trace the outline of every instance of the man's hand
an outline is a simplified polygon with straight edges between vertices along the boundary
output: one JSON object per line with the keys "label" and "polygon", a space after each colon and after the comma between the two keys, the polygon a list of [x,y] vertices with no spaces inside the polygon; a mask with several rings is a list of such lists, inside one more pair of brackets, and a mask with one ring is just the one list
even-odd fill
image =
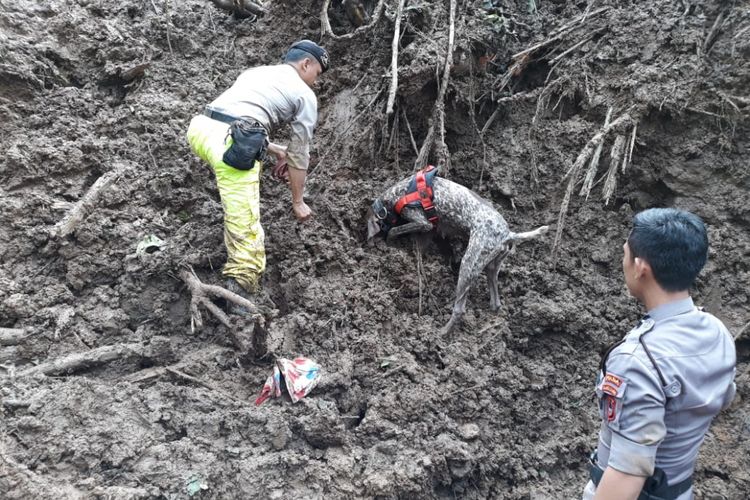
{"label": "man's hand", "polygon": [[278,179],[287,180],[289,179],[287,160],[287,146],[283,146],[275,143],[269,142],[267,149],[276,159],[276,163],[272,171],[273,176]]}
{"label": "man's hand", "polygon": [[272,173],[275,178],[286,181],[289,179],[288,165],[286,160],[278,160],[276,164],[273,168]]}
{"label": "man's hand", "polygon": [[312,212],[308,205],[303,201],[299,202],[293,202],[293,205],[292,205],[295,217],[300,221],[306,221],[312,217]]}

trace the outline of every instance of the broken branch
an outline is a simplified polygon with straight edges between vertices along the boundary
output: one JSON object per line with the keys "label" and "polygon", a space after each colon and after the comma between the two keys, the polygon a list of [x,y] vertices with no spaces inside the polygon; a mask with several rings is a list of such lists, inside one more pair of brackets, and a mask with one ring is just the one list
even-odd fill
{"label": "broken branch", "polygon": [[20,344],[26,337],[26,333],[24,329],[14,328],[0,328],[0,346],[12,346]]}
{"label": "broken branch", "polygon": [[126,168],[122,165],[117,165],[114,170],[110,171],[99,177],[87,192],[73,207],[64,218],[55,225],[51,231],[51,237],[58,239],[63,238],[72,233],[76,228],[89,214],[97,204],[102,193],[111,185],[119,179]]}
{"label": "broken branch", "polygon": [[141,359],[145,357],[145,349],[143,345],[139,343],[133,343],[129,344],[121,344],[104,346],[80,353],[75,353],[71,355],[40,364],[34,367],[25,370],[19,373],[20,376],[31,376],[39,374],[48,375],[54,375],[65,374],[90,368],[117,360],[137,359]]}
{"label": "broken branch", "polygon": [[702,53],[705,57],[711,49],[716,38],[719,32],[725,21],[727,14],[726,10],[719,13],[713,24],[711,29],[706,37],[706,38],[702,47]]}
{"label": "broken branch", "polygon": [[534,52],[558,40],[568,32],[580,25],[586,22],[609,9],[609,7],[603,7],[592,12],[577,17],[559,28],[555,31],[553,36],[526,49],[513,55],[511,59],[516,60],[522,57],[531,55]]}

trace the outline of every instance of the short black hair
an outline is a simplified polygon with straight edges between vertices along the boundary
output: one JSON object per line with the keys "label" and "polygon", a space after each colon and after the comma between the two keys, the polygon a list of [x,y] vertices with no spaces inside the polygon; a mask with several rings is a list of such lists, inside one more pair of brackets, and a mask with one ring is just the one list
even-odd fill
{"label": "short black hair", "polygon": [[666,291],[675,292],[689,289],[706,262],[708,251],[708,239],[705,225],[699,217],[689,212],[672,208],[653,208],[637,213],[633,219],[633,228],[628,238],[628,244],[633,258],[638,257],[643,259],[650,265],[656,282]]}
{"label": "short black hair", "polygon": [[292,63],[300,61],[306,58],[313,60],[316,58],[310,53],[304,50],[297,48],[290,48],[286,54],[283,61],[285,63]]}

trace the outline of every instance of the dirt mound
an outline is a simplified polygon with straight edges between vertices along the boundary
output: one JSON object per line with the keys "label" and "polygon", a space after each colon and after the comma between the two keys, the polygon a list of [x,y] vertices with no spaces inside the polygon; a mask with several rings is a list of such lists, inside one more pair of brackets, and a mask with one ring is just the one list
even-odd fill
{"label": "dirt mound", "polygon": [[[750,37],[748,9],[732,2],[460,2],[451,29],[450,2],[405,3],[400,22],[399,83],[393,115],[386,114],[397,2],[363,2],[369,23],[362,26],[335,0],[327,8],[330,27],[322,38],[334,61],[317,88],[321,112],[307,193],[316,219],[300,226],[290,213],[288,188],[264,176],[262,215],[267,236],[268,268],[264,284],[280,313],[266,325],[276,354],[311,356],[326,369],[321,384],[297,405],[276,399],[257,408],[251,404],[272,367],[272,357],[239,356],[226,328],[209,316],[202,331],[191,332],[189,294],[178,274],[188,264],[205,283],[217,283],[224,258],[221,206],[211,173],[189,150],[184,137],[188,121],[249,66],[277,62],[293,39],[321,39],[321,2],[267,1],[265,16],[239,19],[205,1],[0,1],[0,130],[5,148],[0,163],[0,393],[4,425],[0,433],[0,489],[7,498],[279,498],[292,493],[307,498],[397,497],[566,498],[578,496],[586,480],[586,455],[596,442],[598,420],[591,391],[600,352],[630,328],[640,311],[622,288],[619,247],[634,212],[650,206],[677,206],[698,212],[710,226],[711,257],[697,284],[695,298],[738,334],[738,399],[713,425],[698,461],[696,492],[703,498],[745,498],[750,487],[749,332],[750,173],[747,169]],[[484,277],[471,294],[464,327],[447,340],[436,334],[449,317],[461,244],[433,238],[365,245],[363,219],[373,195],[410,172],[431,129],[435,140],[429,160],[443,163],[443,174],[492,200],[516,231],[551,223],[558,234],[520,246],[501,271],[502,311],[490,312]],[[65,237],[55,227],[100,178],[111,180],[82,221]],[[72,371],[53,362],[82,353],[98,358]],[[442,73],[453,30],[450,78]],[[150,235],[160,239],[144,252],[137,248]],[[444,112],[432,108],[444,89]]]}

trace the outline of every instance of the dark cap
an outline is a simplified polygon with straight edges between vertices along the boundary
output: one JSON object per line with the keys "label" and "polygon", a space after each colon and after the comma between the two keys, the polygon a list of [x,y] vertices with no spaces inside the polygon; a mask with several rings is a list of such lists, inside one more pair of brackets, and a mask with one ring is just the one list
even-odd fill
{"label": "dark cap", "polygon": [[329,55],[326,49],[325,49],[314,42],[309,40],[301,40],[294,43],[290,48],[290,50],[295,48],[310,53],[320,63],[323,73],[329,68]]}

